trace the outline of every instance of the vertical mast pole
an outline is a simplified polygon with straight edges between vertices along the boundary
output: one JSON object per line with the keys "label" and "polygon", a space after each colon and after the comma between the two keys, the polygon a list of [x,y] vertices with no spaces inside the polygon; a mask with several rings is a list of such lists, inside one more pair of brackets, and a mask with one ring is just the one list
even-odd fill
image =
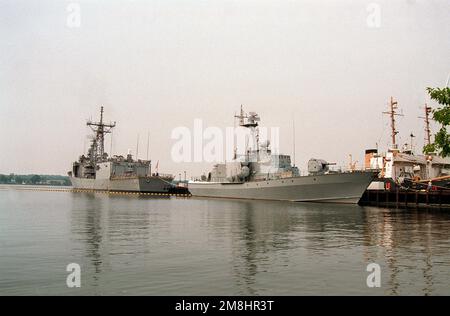
{"label": "vertical mast pole", "polygon": [[413,148],[414,150],[413,145],[414,139],[416,136],[411,132],[410,136],[411,142],[410,148],[411,152],[412,154],[413,152]]}
{"label": "vertical mast pole", "polygon": [[397,132],[395,126],[395,107],[394,107],[397,103],[396,101],[394,104],[393,97],[391,97],[390,106],[391,113],[390,111],[391,119],[391,126],[392,138],[392,142],[394,149],[396,146],[396,136]]}
{"label": "vertical mast pole", "polygon": [[[103,123],[103,117],[104,109],[101,105],[100,118],[100,122],[93,122],[92,120],[88,120],[87,124],[92,130],[95,134],[89,152],[89,156],[93,165],[94,165],[99,161],[103,161],[104,151],[104,135],[111,132],[112,128],[114,128],[116,124],[115,122],[107,124]],[[111,142],[111,151],[112,149],[112,140]]]}
{"label": "vertical mast pole", "polygon": [[98,154],[100,158],[100,161],[103,157],[104,151],[104,135],[103,120],[103,116],[104,108],[105,107],[101,106],[101,110],[100,123],[98,127],[98,131],[99,147],[99,152]]}
{"label": "vertical mast pole", "polygon": [[111,134],[110,143],[111,141],[110,146],[110,157],[114,156],[113,155],[113,133],[111,130]]}
{"label": "vertical mast pole", "polygon": [[432,109],[426,103],[425,106],[425,116],[426,132],[426,136],[427,144],[430,145],[431,143],[431,134],[429,118],[429,114],[430,114]]}
{"label": "vertical mast pole", "polygon": [[233,160],[236,160],[237,158],[237,153],[236,136],[236,111],[234,115],[234,120],[233,125],[234,123],[233,130]]}
{"label": "vertical mast pole", "polygon": [[395,118],[395,116],[402,116],[402,114],[397,114],[396,111],[398,103],[397,101],[394,101],[393,97],[391,97],[389,107],[389,111],[387,112],[382,112],[385,114],[389,114],[391,119],[391,137],[392,145],[393,149],[397,149],[396,136],[398,134],[398,130],[397,132],[395,124],[396,123]]}
{"label": "vertical mast pole", "polygon": [[295,118],[293,115],[293,122],[292,120],[293,126],[293,165],[295,168],[296,158],[296,149],[295,144],[296,146],[295,137]]}
{"label": "vertical mast pole", "polygon": [[147,148],[146,159],[148,162],[149,157],[148,159],[149,155],[149,140],[150,132],[148,131],[147,144]]}
{"label": "vertical mast pole", "polygon": [[138,156],[139,144],[139,133],[137,136],[136,154],[136,160],[138,160]]}

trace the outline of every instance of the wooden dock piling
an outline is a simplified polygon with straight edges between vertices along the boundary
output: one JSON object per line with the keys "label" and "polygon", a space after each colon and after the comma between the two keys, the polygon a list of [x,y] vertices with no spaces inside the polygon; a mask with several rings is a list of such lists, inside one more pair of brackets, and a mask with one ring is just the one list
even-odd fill
{"label": "wooden dock piling", "polygon": [[360,205],[365,206],[389,207],[398,208],[429,208],[450,209],[450,190],[433,190],[429,191],[425,190],[404,190],[396,187],[394,190],[367,190],[363,195],[359,203]]}

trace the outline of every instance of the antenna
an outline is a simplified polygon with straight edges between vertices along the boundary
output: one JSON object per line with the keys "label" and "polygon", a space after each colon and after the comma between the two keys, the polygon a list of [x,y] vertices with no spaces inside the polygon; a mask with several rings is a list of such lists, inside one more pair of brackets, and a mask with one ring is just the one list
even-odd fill
{"label": "antenna", "polygon": [[[241,104],[240,115],[236,116],[235,117],[239,119],[239,125],[246,128],[250,129],[253,139],[256,139],[256,148],[257,158],[259,161],[259,136],[258,123],[260,119],[259,115],[255,112],[250,112],[246,114],[243,109],[243,107]],[[245,149],[247,153],[248,151],[248,144],[246,144],[246,148]]]}
{"label": "antenna", "polygon": [[146,159],[148,162],[149,152],[149,140],[150,132],[148,132],[147,143],[147,150]]}
{"label": "antenna", "polygon": [[430,115],[428,115],[432,112],[432,108],[425,103],[424,109],[425,113],[425,117],[417,117],[423,119],[424,119],[425,125],[425,139],[427,143],[427,145],[430,145],[431,143],[431,139],[430,120]]}
{"label": "antenna", "polygon": [[86,154],[86,136],[83,140],[83,155]]}
{"label": "antenna", "polygon": [[398,102],[396,101],[394,101],[393,97],[391,97],[389,106],[391,111],[383,112],[385,114],[389,114],[391,118],[391,131],[392,143],[393,149],[397,149],[396,138],[396,136],[398,133],[395,126],[395,116],[403,116],[403,114],[399,114],[395,111],[398,109]]}
{"label": "antenna", "polygon": [[249,156],[248,141],[249,143],[248,135],[246,135],[245,138],[245,147],[246,161],[249,161]]}
{"label": "antenna", "polygon": [[111,132],[110,145],[110,157],[114,156],[113,155],[113,132]]}
{"label": "antenna", "polygon": [[233,160],[236,160],[237,158],[237,149],[235,133],[236,133],[236,111],[234,114],[234,119],[233,136]]}
{"label": "antenna", "polygon": [[239,116],[234,116],[237,118],[239,118],[239,123],[242,127],[244,124],[244,119],[246,116],[244,115],[243,106],[241,103],[240,114]]}
{"label": "antenna", "polygon": [[293,165],[295,168],[296,156],[296,149],[295,144],[296,146],[295,135],[295,118],[293,114],[293,121],[292,119],[293,127]]}
{"label": "antenna", "polygon": [[138,160],[138,156],[139,142],[139,133],[137,136],[136,154],[136,160]]}
{"label": "antenna", "polygon": [[98,161],[102,161],[104,158],[104,137],[106,133],[111,133],[112,128],[116,127],[116,122],[107,124],[103,123],[103,117],[104,109],[101,105],[100,116],[100,122],[93,122],[92,120],[88,120],[86,125],[90,127],[95,134],[93,138],[91,146],[89,150],[89,157],[94,165]]}
{"label": "antenna", "polygon": [[410,136],[411,142],[410,146],[411,152],[412,154],[413,152],[413,140],[416,136],[411,132]]}

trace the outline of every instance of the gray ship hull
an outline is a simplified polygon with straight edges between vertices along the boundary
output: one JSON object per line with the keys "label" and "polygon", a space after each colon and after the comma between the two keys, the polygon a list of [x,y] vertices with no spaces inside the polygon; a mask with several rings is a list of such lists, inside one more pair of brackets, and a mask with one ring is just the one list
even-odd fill
{"label": "gray ship hull", "polygon": [[94,179],[70,177],[73,188],[77,189],[88,190],[111,191],[140,192],[167,193],[172,186],[172,184],[160,177],[136,177],[128,178],[106,179]]}
{"label": "gray ship hull", "polygon": [[264,181],[257,181],[241,183],[195,182],[189,182],[189,191],[193,196],[223,198],[292,201],[298,202],[303,201],[342,203],[357,203],[374,177],[374,173],[370,172],[353,172],[349,173],[330,174],[289,178]]}

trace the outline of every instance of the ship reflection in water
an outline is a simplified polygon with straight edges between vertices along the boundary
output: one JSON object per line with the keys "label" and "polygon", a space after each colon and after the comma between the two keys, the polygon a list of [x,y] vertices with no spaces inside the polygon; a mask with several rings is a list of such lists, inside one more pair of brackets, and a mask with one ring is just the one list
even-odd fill
{"label": "ship reflection in water", "polygon": [[[98,294],[199,295],[283,295],[328,294],[436,295],[449,294],[450,239],[450,214],[443,212],[392,210],[349,205],[204,199],[155,199],[101,194],[40,192],[0,190],[0,221],[5,229],[1,230],[0,294]],[[67,289],[65,266],[72,262],[79,263],[82,271],[82,287],[77,289]],[[373,262],[381,266],[381,288],[367,288],[367,265]]]}

